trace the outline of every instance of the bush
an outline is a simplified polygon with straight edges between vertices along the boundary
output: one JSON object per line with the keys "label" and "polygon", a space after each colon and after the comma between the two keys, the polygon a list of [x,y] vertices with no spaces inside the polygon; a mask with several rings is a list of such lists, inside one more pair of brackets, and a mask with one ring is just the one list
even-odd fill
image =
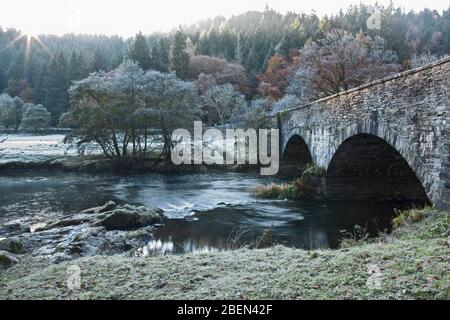
{"label": "bush", "polygon": [[396,216],[393,220],[393,228],[395,229],[410,223],[416,223],[422,220],[424,216],[423,215],[423,211],[418,209],[413,209],[411,210],[396,210]]}
{"label": "bush", "polygon": [[294,182],[295,187],[297,190],[299,199],[301,197],[316,198],[321,196],[322,192],[322,177],[325,175],[326,171],[323,167],[314,166],[309,164],[303,172],[300,178],[296,179]]}
{"label": "bush", "polygon": [[43,105],[26,104],[26,109],[23,116],[22,122],[20,126],[21,129],[29,129],[35,131],[42,129],[48,128],[50,124],[51,115]]}

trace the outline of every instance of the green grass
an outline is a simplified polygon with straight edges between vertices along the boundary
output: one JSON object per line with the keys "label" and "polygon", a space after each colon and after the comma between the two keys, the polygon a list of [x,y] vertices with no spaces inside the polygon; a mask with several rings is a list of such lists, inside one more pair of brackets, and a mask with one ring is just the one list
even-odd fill
{"label": "green grass", "polygon": [[[264,249],[242,249],[234,251],[203,254],[189,254],[177,256],[162,256],[143,258],[131,258],[116,256],[99,256],[81,259],[52,266],[46,266],[34,258],[24,256],[21,264],[0,273],[0,298],[5,299],[214,299],[426,299],[450,299],[450,280],[449,271],[450,253],[449,246],[450,212],[440,212],[430,208],[420,210],[422,217],[418,222],[408,218],[389,235],[383,235],[369,243],[361,242],[356,246],[335,250],[321,250],[309,251],[278,246]],[[73,263],[81,268],[81,289],[71,291],[66,286],[67,270]],[[379,270],[380,274],[370,274],[374,270]]]}

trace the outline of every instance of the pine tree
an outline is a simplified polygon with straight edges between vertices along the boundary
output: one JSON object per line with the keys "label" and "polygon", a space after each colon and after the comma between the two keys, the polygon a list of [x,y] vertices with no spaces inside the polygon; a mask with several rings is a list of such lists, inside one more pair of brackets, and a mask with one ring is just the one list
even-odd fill
{"label": "pine tree", "polygon": [[79,55],[77,55],[75,51],[73,51],[70,59],[69,66],[68,74],[68,78],[70,81],[83,79],[82,78],[82,74],[81,67],[82,67],[79,62]]}
{"label": "pine tree", "polygon": [[77,59],[77,62],[79,70],[80,79],[82,79],[88,76],[89,72],[89,66],[82,52],[79,52]]}
{"label": "pine tree", "polygon": [[142,34],[142,32],[140,32],[136,35],[134,43],[131,46],[129,50],[128,57],[132,60],[138,63],[140,67],[144,70],[148,70],[152,68],[152,63],[150,55],[150,49],[147,42],[146,38]]}
{"label": "pine tree", "polygon": [[67,78],[68,65],[64,55],[61,51],[53,60],[44,81],[45,83],[45,95],[44,104],[51,114],[51,125],[54,126],[58,125],[59,121],[61,115],[68,110],[69,104],[68,90],[69,86],[69,82]]}
{"label": "pine tree", "polygon": [[180,79],[187,79],[188,75],[189,59],[189,55],[186,50],[186,38],[181,28],[176,32],[173,45],[171,49],[170,56],[170,70],[176,74]]}
{"label": "pine tree", "polygon": [[236,47],[235,58],[238,63],[242,63],[242,58],[241,37],[240,32],[238,32],[237,37],[237,43]]}
{"label": "pine tree", "polygon": [[97,49],[94,54],[94,56],[92,66],[92,70],[95,71],[105,70],[105,72],[108,68],[108,62],[102,53],[99,49]]}

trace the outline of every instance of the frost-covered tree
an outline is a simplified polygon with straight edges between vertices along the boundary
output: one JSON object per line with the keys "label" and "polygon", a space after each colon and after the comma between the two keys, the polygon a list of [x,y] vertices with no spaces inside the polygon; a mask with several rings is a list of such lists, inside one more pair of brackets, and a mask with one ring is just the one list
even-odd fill
{"label": "frost-covered tree", "polygon": [[18,97],[13,98],[6,94],[0,94],[0,125],[10,130],[10,128],[15,130],[19,129],[20,124],[22,120],[24,109],[24,102]]}
{"label": "frost-covered tree", "polygon": [[197,88],[200,95],[204,94],[207,90],[217,85],[217,82],[213,75],[201,73],[198,77],[198,79],[194,82]]}
{"label": "frost-covered tree", "polygon": [[249,105],[245,104],[238,108],[233,111],[231,118],[231,122],[235,128],[241,128],[245,129],[250,128],[258,129],[263,128],[270,128],[270,122],[268,116],[270,110],[272,109],[273,99],[269,98],[258,98],[251,101]]}
{"label": "frost-covered tree", "polygon": [[197,92],[194,84],[179,80],[174,74],[164,74],[151,70],[146,72],[139,68],[138,64],[130,60],[126,60],[116,69],[108,73],[102,72],[93,73],[87,78],[77,82],[70,88],[71,108],[64,116],[62,124],[74,129],[66,138],[67,142],[75,142],[80,146],[86,143],[95,142],[101,147],[105,155],[111,158],[119,158],[127,156],[138,157],[147,153],[151,128],[162,129],[164,142],[163,154],[166,158],[170,153],[171,147],[170,134],[174,128],[191,126],[196,114],[199,113]]}
{"label": "frost-covered tree", "polygon": [[272,113],[273,114],[275,114],[282,111],[294,108],[299,106],[300,102],[300,101],[296,96],[292,95],[285,95],[283,98],[277,101],[273,104]]}
{"label": "frost-covered tree", "polygon": [[186,43],[186,37],[181,29],[175,33],[173,45],[171,49],[170,56],[170,70],[176,74],[176,76],[183,80],[188,78],[189,72],[189,55],[186,48],[187,44]]}
{"label": "frost-covered tree", "polygon": [[41,105],[37,105],[29,103],[25,104],[25,110],[20,127],[21,129],[26,130],[38,131],[39,130],[48,128],[50,125],[51,115],[46,108]]}
{"label": "frost-covered tree", "polygon": [[139,66],[144,70],[148,70],[152,68],[152,63],[150,53],[150,49],[147,42],[146,38],[142,34],[140,31],[136,36],[134,41],[129,50],[128,56],[132,60],[138,63]]}
{"label": "frost-covered tree", "polygon": [[412,55],[411,60],[411,68],[417,68],[434,62],[445,57],[446,56],[438,56],[437,54],[433,54],[429,51],[428,51],[418,54],[416,53]]}
{"label": "frost-covered tree", "polygon": [[234,89],[234,88],[230,83],[225,85],[215,86],[206,91],[204,95],[201,98],[202,108],[207,117],[209,125],[222,125],[228,123],[234,110],[238,109],[246,104],[244,96]]}
{"label": "frost-covered tree", "polygon": [[189,63],[189,77],[194,80],[197,79],[200,74],[214,75],[217,73],[222,72],[227,64],[227,61],[224,59],[202,55],[198,55],[194,56],[191,56]]}
{"label": "frost-covered tree", "polygon": [[164,144],[162,154],[166,159],[170,158],[172,143],[171,137],[172,131],[178,128],[184,128],[189,129],[193,127],[194,120],[198,120],[201,113],[196,86],[191,82],[187,82],[179,79],[173,74],[165,74],[154,71],[148,71],[145,75],[145,80],[146,84],[142,89],[142,98],[145,104],[133,113],[134,119],[146,119],[152,128],[157,128],[162,130],[162,135]]}
{"label": "frost-covered tree", "polygon": [[310,41],[300,50],[298,68],[286,91],[288,94],[295,95],[303,102],[310,101],[358,86],[364,83],[398,72],[401,68],[397,63],[397,56],[393,51],[385,49],[385,41],[380,37],[373,38],[362,33],[355,34],[340,30],[334,30],[326,33],[326,37],[316,42]]}
{"label": "frost-covered tree", "polygon": [[[222,58],[211,57],[207,56],[201,56],[197,55],[190,58],[189,69],[189,77],[194,80],[199,79],[201,75],[207,75],[213,77],[215,82],[219,85],[228,84],[232,84],[234,88],[243,94],[248,98],[251,94],[251,85],[246,74],[244,67],[238,63],[231,63]],[[202,81],[206,79],[203,77]]]}

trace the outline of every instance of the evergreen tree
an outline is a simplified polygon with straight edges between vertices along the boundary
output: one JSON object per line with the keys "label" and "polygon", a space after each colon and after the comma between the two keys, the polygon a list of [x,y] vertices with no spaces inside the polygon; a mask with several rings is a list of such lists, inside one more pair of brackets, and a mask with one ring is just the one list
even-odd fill
{"label": "evergreen tree", "polygon": [[79,55],[74,51],[73,51],[69,62],[68,79],[69,81],[78,80],[82,79],[84,75],[82,69],[82,63],[80,60],[80,55]]}
{"label": "evergreen tree", "polygon": [[44,81],[45,87],[45,97],[44,102],[51,114],[51,125],[54,126],[58,125],[59,121],[61,115],[68,110],[69,104],[68,90],[69,86],[69,82],[67,78],[67,63],[64,55],[61,51],[53,60]]}
{"label": "evergreen tree", "polygon": [[186,37],[181,29],[176,32],[173,45],[171,49],[170,56],[170,70],[176,74],[180,79],[187,79],[188,75],[189,65],[189,55],[186,50]]}
{"label": "evergreen tree", "polygon": [[131,46],[128,55],[130,59],[138,63],[139,66],[144,70],[148,70],[152,68],[152,63],[150,55],[150,49],[147,42],[146,38],[142,34],[142,32],[138,32],[140,33],[136,34],[135,40]]}
{"label": "evergreen tree", "polygon": [[170,45],[168,42],[168,40],[163,37],[160,37],[155,43],[152,48],[151,51],[152,68],[155,70],[165,73],[169,71],[169,57]]}
{"label": "evergreen tree", "polygon": [[97,49],[94,54],[92,66],[92,71],[97,71],[104,70],[104,71],[108,70],[108,62],[105,57],[99,49]]}

